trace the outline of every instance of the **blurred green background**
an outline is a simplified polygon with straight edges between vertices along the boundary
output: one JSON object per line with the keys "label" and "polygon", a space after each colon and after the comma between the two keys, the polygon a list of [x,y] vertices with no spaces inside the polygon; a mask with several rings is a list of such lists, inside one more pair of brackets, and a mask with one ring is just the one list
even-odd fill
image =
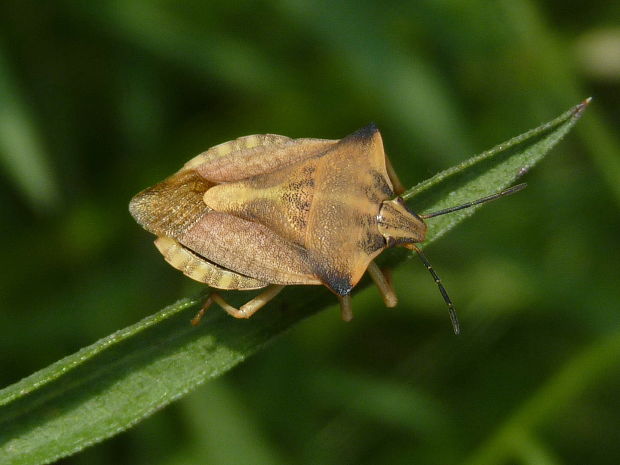
{"label": "blurred green background", "polygon": [[600,0],[574,4],[558,1],[314,1],[64,1],[4,0],[0,5],[0,236],[3,245],[0,287],[0,385],[5,386],[201,288],[164,263],[148,235],[127,214],[129,197],[178,169],[187,159],[211,146],[242,135],[271,132],[296,137],[339,138],[374,120],[381,128],[387,151],[407,186],[555,116],[591,94],[595,100],[572,134],[525,178],[530,188],[516,196],[490,205],[426,251],[459,308],[464,334],[453,336],[442,299],[419,261],[408,262],[393,274],[401,305],[386,310],[374,288],[354,294],[355,320],[342,324],[336,307],[306,321],[230,373],[200,389],[123,434],[60,462],[64,464],[349,464],[616,464],[620,462],[620,307],[619,272],[620,142],[620,3]]}

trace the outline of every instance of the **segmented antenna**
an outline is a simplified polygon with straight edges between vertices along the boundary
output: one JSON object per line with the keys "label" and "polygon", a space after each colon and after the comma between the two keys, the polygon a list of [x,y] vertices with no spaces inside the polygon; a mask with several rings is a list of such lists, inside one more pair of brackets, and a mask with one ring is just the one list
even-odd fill
{"label": "segmented antenna", "polygon": [[483,198],[460,205],[429,213],[420,215],[418,215],[421,219],[426,219],[450,213],[484,203],[495,200],[501,197],[513,194],[520,191],[528,186],[525,182],[511,187],[502,191]]}
{"label": "segmented antenna", "polygon": [[460,335],[460,325],[455,308],[441,280],[424,254],[415,244],[406,244],[405,247],[409,248],[417,253],[423,263],[432,276],[448,308],[450,318],[455,335]]}
{"label": "segmented antenna", "polygon": [[[405,244],[404,246],[416,252],[427,269],[431,274],[448,308],[450,317],[454,332],[457,336],[460,332],[460,324],[453,304],[448,294],[439,277],[424,254],[421,249],[414,244]],[[526,187],[527,183],[523,183],[511,187],[495,194],[473,201],[460,205],[418,216],[425,219],[431,218],[464,209],[487,202],[495,200],[501,197],[513,194],[520,191]]]}

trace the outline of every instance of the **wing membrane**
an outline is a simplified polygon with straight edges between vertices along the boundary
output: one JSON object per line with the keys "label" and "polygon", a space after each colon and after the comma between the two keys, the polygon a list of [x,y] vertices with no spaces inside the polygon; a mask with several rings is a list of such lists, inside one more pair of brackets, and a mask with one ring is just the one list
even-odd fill
{"label": "wing membrane", "polygon": [[231,271],[221,267],[194,253],[180,244],[174,239],[162,236],[155,239],[155,245],[168,263],[175,268],[181,271],[187,276],[197,281],[219,289],[229,289],[248,290],[266,287],[269,284]]}
{"label": "wing membrane", "polygon": [[272,284],[321,284],[320,280],[315,276],[306,250],[277,235],[265,226],[220,212],[211,211],[205,215],[191,228],[176,239],[186,247],[225,268]]}
{"label": "wing membrane", "polygon": [[267,134],[248,136],[216,146],[190,160],[183,169],[194,169],[206,179],[216,183],[240,181],[256,175],[268,173],[286,166],[321,154],[338,142],[334,140],[314,139],[291,139],[287,137]]}

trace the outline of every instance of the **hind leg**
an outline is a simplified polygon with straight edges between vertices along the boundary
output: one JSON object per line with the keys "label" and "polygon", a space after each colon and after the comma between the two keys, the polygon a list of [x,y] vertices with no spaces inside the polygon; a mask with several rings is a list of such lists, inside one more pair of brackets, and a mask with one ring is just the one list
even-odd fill
{"label": "hind leg", "polygon": [[261,293],[243,305],[238,309],[230,305],[217,293],[212,293],[205,302],[205,303],[191,322],[194,325],[198,325],[205,312],[213,303],[217,303],[221,307],[229,314],[236,318],[249,318],[256,312],[281,292],[281,290],[286,286],[280,285],[270,285]]}

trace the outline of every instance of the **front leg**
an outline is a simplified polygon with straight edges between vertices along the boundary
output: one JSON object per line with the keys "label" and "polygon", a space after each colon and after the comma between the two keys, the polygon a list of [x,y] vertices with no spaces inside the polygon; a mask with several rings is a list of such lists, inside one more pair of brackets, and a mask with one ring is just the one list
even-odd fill
{"label": "front leg", "polygon": [[391,308],[395,307],[398,303],[398,299],[392,286],[389,274],[381,270],[374,261],[371,261],[367,269],[370,276],[379,290],[386,307]]}

